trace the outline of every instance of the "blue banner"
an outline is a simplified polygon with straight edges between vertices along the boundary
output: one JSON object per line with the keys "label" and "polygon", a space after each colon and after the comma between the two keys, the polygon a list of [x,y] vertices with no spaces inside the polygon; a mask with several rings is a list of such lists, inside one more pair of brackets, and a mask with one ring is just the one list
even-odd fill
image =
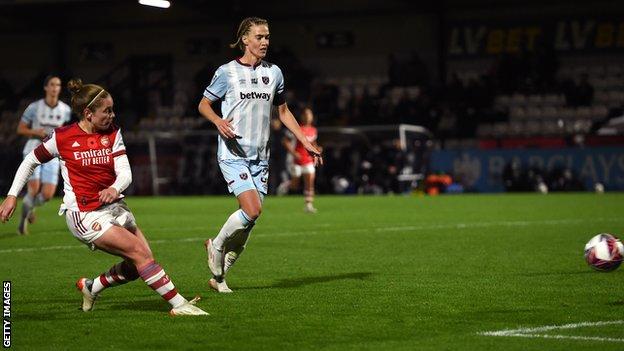
{"label": "blue banner", "polygon": [[443,150],[433,152],[431,159],[431,171],[451,174],[455,180],[462,183],[467,189],[482,192],[500,192],[505,190],[503,182],[503,172],[506,165],[513,161],[519,162],[524,169],[533,168],[540,169],[546,173],[563,168],[571,169],[576,177],[580,179],[587,189],[592,189],[597,182],[602,183],[606,190],[624,190],[624,147],[606,147],[602,148],[530,149],[484,150],[473,149],[457,150]]}

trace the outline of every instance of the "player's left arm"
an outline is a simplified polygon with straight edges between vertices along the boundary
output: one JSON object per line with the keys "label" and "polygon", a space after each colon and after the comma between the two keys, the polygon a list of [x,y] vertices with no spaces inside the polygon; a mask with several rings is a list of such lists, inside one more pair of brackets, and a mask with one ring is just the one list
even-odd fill
{"label": "player's left arm", "polygon": [[109,187],[99,192],[99,201],[104,204],[112,203],[118,199],[120,195],[132,182],[132,173],[128,158],[126,154],[126,151],[120,131],[119,130],[112,149],[113,155],[114,168],[116,176],[115,182]]}
{"label": "player's left arm", "polygon": [[314,158],[314,165],[322,165],[323,161],[321,153],[316,147],[309,142],[303,133],[298,123],[293,115],[289,109],[286,102],[277,107],[280,120],[295,136],[302,144],[305,148]]}
{"label": "player's left arm", "polygon": [[322,153],[323,150],[322,146],[319,145],[315,139],[313,142],[312,140],[312,145],[316,148]]}

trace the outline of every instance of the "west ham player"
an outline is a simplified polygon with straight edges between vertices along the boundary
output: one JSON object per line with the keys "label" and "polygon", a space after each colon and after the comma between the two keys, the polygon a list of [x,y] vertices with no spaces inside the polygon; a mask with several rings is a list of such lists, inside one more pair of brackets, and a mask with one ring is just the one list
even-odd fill
{"label": "west ham player", "polygon": [[[38,146],[44,138],[51,134],[53,129],[61,126],[69,122],[71,118],[71,110],[68,105],[59,100],[61,89],[61,79],[57,76],[52,75],[45,78],[44,83],[45,98],[36,101],[28,105],[22,116],[17,128],[17,134],[25,136],[29,138],[23,149],[24,157]],[[59,176],[59,160],[55,158],[49,162],[37,167],[28,181],[27,194],[23,199],[22,210],[18,231],[21,235],[28,234],[28,224],[35,221],[35,207],[40,206],[51,199],[55,194]]]}
{"label": "west ham player", "polygon": [[[219,166],[230,190],[237,198],[240,208],[230,215],[215,238],[207,240],[205,244],[208,255],[208,264],[213,277],[209,280],[210,287],[220,292],[231,292],[225,281],[225,275],[244,249],[251,230],[261,212],[263,198],[267,191],[270,123],[271,109],[277,107],[280,120],[302,143],[305,149],[312,154],[315,164],[322,161],[320,153],[306,138],[285,102],[284,80],[281,70],[277,65],[264,61],[269,44],[269,29],[267,20],[255,17],[243,19],[239,26],[236,41],[231,47],[238,47],[244,55],[219,67],[215,73],[209,86],[206,88],[198,108],[202,116],[214,123],[220,134],[218,141],[218,154]],[[211,104],[218,100],[222,100],[222,118],[215,113]]]}
{"label": "west ham player", "polygon": [[[291,175],[290,190],[298,190],[300,185],[299,179],[303,177],[303,189],[305,204],[304,211],[311,213],[316,213],[317,209],[313,205],[315,189],[314,190],[315,171],[314,160],[307,151],[302,143],[297,140],[294,146],[292,142],[288,141],[283,143],[289,153],[292,157],[292,161],[289,165],[289,171]],[[314,117],[311,108],[304,108],[301,118],[302,125],[301,129],[307,140],[319,150],[323,151],[316,142],[318,133],[313,124]]]}
{"label": "west ham player", "polygon": [[92,84],[83,85],[81,80],[73,80],[67,85],[72,94],[71,102],[73,111],[81,117],[79,122],[55,130],[50,137],[27,155],[19,167],[7,197],[0,206],[0,220],[4,222],[9,219],[15,208],[17,195],[23,187],[33,170],[40,164],[48,162],[56,157],[60,158],[61,170],[64,181],[64,195],[61,213],[65,211],[66,221],[69,229],[75,237],[93,249],[97,248],[125,259],[94,279],[80,278],[76,284],[83,296],[82,311],[91,311],[96,298],[104,289],[140,278],[173,306],[170,313],[174,315],[207,315],[204,311],[193,305],[195,300],[189,302],[177,292],[176,288],[160,265],[155,262],[150,248],[144,235],[137,225],[134,216],[125,203],[121,194],[131,182],[132,175],[121,132],[114,124],[113,100],[110,94],[100,86]]}

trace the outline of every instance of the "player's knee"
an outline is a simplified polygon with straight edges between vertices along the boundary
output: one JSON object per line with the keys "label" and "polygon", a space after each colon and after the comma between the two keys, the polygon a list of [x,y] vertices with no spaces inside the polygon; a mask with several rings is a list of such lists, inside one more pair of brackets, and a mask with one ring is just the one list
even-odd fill
{"label": "player's knee", "polygon": [[150,250],[142,243],[137,243],[133,245],[128,256],[133,263],[138,267],[143,265],[153,260],[153,256]]}
{"label": "player's knee", "polygon": [[46,202],[50,200],[51,200],[54,195],[54,192],[49,192],[51,193],[44,192],[43,194],[42,192],[43,201]]}
{"label": "player's knee", "polygon": [[255,221],[260,215],[262,211],[262,210],[261,206],[254,206],[249,209],[249,213],[248,211],[245,211],[246,213],[252,221]]}

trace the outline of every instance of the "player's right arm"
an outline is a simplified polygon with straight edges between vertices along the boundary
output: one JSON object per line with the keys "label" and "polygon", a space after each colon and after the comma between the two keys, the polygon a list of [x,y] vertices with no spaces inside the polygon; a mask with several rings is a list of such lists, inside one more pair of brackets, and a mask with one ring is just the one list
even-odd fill
{"label": "player's right arm", "polygon": [[227,77],[222,67],[220,67],[215,73],[210,84],[206,88],[198,107],[200,114],[214,124],[217,128],[221,136],[227,139],[231,139],[237,137],[230,123],[231,119],[223,119],[217,115],[211,105],[213,102],[223,98],[227,92],[228,86]]}
{"label": "player's right arm", "polygon": [[47,135],[44,128],[34,129],[30,128],[34,121],[36,117],[36,108],[35,104],[30,104],[26,109],[23,114],[19,123],[16,131],[18,135],[25,136],[29,138],[33,138],[44,139]]}
{"label": "player's right arm", "polygon": [[41,164],[49,161],[58,155],[58,151],[56,143],[56,136],[54,132],[50,138],[45,141],[32,151],[28,153],[18,168],[13,181],[12,185],[7,194],[7,196],[0,206],[0,221],[3,223],[10,219],[16,207],[17,197],[27,182],[36,167]]}
{"label": "player's right arm", "polygon": [[213,109],[211,105],[213,101],[212,101],[205,97],[203,97],[200,102],[198,108],[200,114],[214,124],[217,128],[222,137],[229,139],[237,137],[232,128],[230,123],[231,119],[223,119],[216,114]]}
{"label": "player's right arm", "polygon": [[47,136],[45,131],[43,128],[35,129],[30,128],[29,125],[22,121],[20,121],[17,128],[17,134],[31,138],[43,139]]}

